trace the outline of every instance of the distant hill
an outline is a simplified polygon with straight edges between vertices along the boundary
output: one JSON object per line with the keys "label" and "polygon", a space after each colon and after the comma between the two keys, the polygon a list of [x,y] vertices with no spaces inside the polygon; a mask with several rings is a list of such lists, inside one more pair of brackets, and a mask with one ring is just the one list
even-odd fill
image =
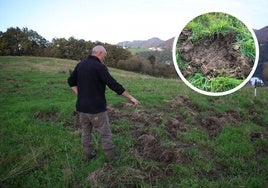
{"label": "distant hill", "polygon": [[142,40],[126,41],[120,42],[116,45],[131,48],[152,48],[150,47],[158,48],[162,48],[171,50],[172,48],[174,38],[172,38],[166,41],[160,39],[156,37],[154,37],[147,40]]}
{"label": "distant hill", "polygon": [[258,30],[254,30],[255,33],[258,40],[260,47],[259,45],[260,51],[260,57],[259,61],[262,65],[263,62],[267,62],[268,60],[268,52],[267,54],[268,48],[268,26],[264,27],[263,28]]}
{"label": "distant hill", "polygon": [[158,47],[165,49],[173,50],[172,49],[174,40],[174,36],[173,38],[171,38],[167,40],[162,42]]}
{"label": "distant hill", "polygon": [[268,26],[267,26],[263,28],[258,30],[254,30],[255,33],[258,40],[260,44],[264,44],[264,43],[268,42]]}
{"label": "distant hill", "polygon": [[[268,69],[267,71],[268,63],[268,30],[268,26],[266,26],[261,29],[257,30],[255,29],[254,31],[258,40],[259,44],[259,48],[260,52],[258,65],[256,70],[254,74],[254,76],[264,79],[263,80],[267,85],[268,81],[268,74],[267,76]],[[265,67],[267,68],[264,68]]]}
{"label": "distant hill", "polygon": [[152,47],[156,47],[160,45],[160,44],[164,41],[156,37],[152,37],[154,38],[151,38],[147,40],[141,40],[127,41],[119,42],[117,45],[125,47],[136,48]]}

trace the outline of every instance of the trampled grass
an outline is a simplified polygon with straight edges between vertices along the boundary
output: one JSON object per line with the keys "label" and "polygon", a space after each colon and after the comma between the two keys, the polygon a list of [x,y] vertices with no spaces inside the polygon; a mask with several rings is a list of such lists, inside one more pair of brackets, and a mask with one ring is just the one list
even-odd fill
{"label": "trampled grass", "polygon": [[[259,87],[255,98],[253,88],[246,86],[234,94],[221,97],[210,97],[198,94],[189,89],[179,80],[157,78],[114,69],[110,69],[112,75],[128,90],[141,101],[141,106],[135,108],[121,107],[128,101],[107,89],[107,101],[121,116],[117,118],[111,117],[111,125],[113,133],[113,139],[122,158],[108,169],[105,165],[105,160],[101,146],[99,135],[94,131],[93,141],[98,152],[97,158],[87,163],[83,162],[80,138],[81,134],[78,130],[71,126],[74,120],[72,113],[75,107],[75,97],[68,86],[66,80],[69,74],[69,69],[73,68],[77,62],[59,59],[31,57],[0,57],[0,105],[0,184],[4,187],[89,187],[93,185],[99,187],[126,187],[130,186],[145,187],[266,187],[268,178],[268,150],[267,89]],[[140,147],[140,140],[149,134],[155,138],[154,144],[143,143]],[[254,137],[254,133],[261,136]]]}

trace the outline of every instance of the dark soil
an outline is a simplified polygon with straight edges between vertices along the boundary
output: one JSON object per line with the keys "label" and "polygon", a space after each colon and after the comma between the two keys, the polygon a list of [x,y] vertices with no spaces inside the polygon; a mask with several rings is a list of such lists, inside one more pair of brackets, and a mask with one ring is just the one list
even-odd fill
{"label": "dark soil", "polygon": [[216,34],[212,37],[209,37],[201,39],[197,42],[193,42],[189,39],[192,34],[192,31],[188,29],[184,29],[181,33],[179,37],[178,51],[180,56],[183,61],[188,62],[188,65],[180,70],[184,77],[187,78],[191,76],[195,73],[200,72],[208,78],[223,76],[224,77],[230,77],[238,79],[244,79],[248,76],[252,69],[254,62],[248,58],[242,55],[239,51],[239,46],[235,44],[236,42],[236,37],[234,33],[230,33],[225,35],[220,34]]}
{"label": "dark soil", "polygon": [[34,118],[35,119],[43,121],[48,121],[57,122],[58,120],[58,112],[56,110],[52,109],[53,110],[48,111],[50,110],[41,110],[34,112],[33,116]]}

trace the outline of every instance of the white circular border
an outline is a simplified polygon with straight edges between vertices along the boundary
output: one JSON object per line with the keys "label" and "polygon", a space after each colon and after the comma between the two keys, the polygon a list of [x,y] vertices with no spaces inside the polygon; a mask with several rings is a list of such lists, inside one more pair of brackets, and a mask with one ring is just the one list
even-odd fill
{"label": "white circular border", "polygon": [[[252,28],[249,27],[247,23],[246,25],[245,22],[239,19],[235,16],[231,15],[232,14],[221,12],[217,12],[220,13],[227,14],[236,18],[242,22],[248,29],[251,33],[254,40],[255,46],[255,61],[251,71],[247,78],[239,85],[236,87],[230,90],[222,92],[215,93],[202,90],[195,87],[189,82],[188,82],[182,74],[178,66],[177,60],[176,57],[177,43],[179,36],[183,29],[184,29],[183,27],[181,31],[179,34],[179,35],[174,38],[172,53],[173,59],[173,63],[175,67],[176,71],[184,83],[189,87],[195,91],[204,95],[213,96],[221,96],[230,94],[237,91],[247,84],[253,75],[257,67],[259,59],[259,47],[257,38]],[[189,21],[185,26],[191,21],[197,17],[202,15],[204,14],[200,14]],[[206,12],[208,13],[203,13],[205,14],[212,13],[214,12]]]}

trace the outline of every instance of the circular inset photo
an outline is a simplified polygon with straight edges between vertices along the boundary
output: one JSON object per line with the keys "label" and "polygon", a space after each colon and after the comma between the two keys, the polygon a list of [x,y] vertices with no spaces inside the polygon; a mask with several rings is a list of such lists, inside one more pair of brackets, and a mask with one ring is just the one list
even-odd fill
{"label": "circular inset photo", "polygon": [[255,72],[257,66],[259,54],[259,49],[257,39],[253,30],[246,26],[242,21],[231,15],[219,12],[210,12],[196,17],[187,24],[175,39],[173,45],[173,61],[177,72],[180,77],[189,87],[198,92],[206,95],[215,96],[219,96],[229,94],[235,92],[246,84]]}

